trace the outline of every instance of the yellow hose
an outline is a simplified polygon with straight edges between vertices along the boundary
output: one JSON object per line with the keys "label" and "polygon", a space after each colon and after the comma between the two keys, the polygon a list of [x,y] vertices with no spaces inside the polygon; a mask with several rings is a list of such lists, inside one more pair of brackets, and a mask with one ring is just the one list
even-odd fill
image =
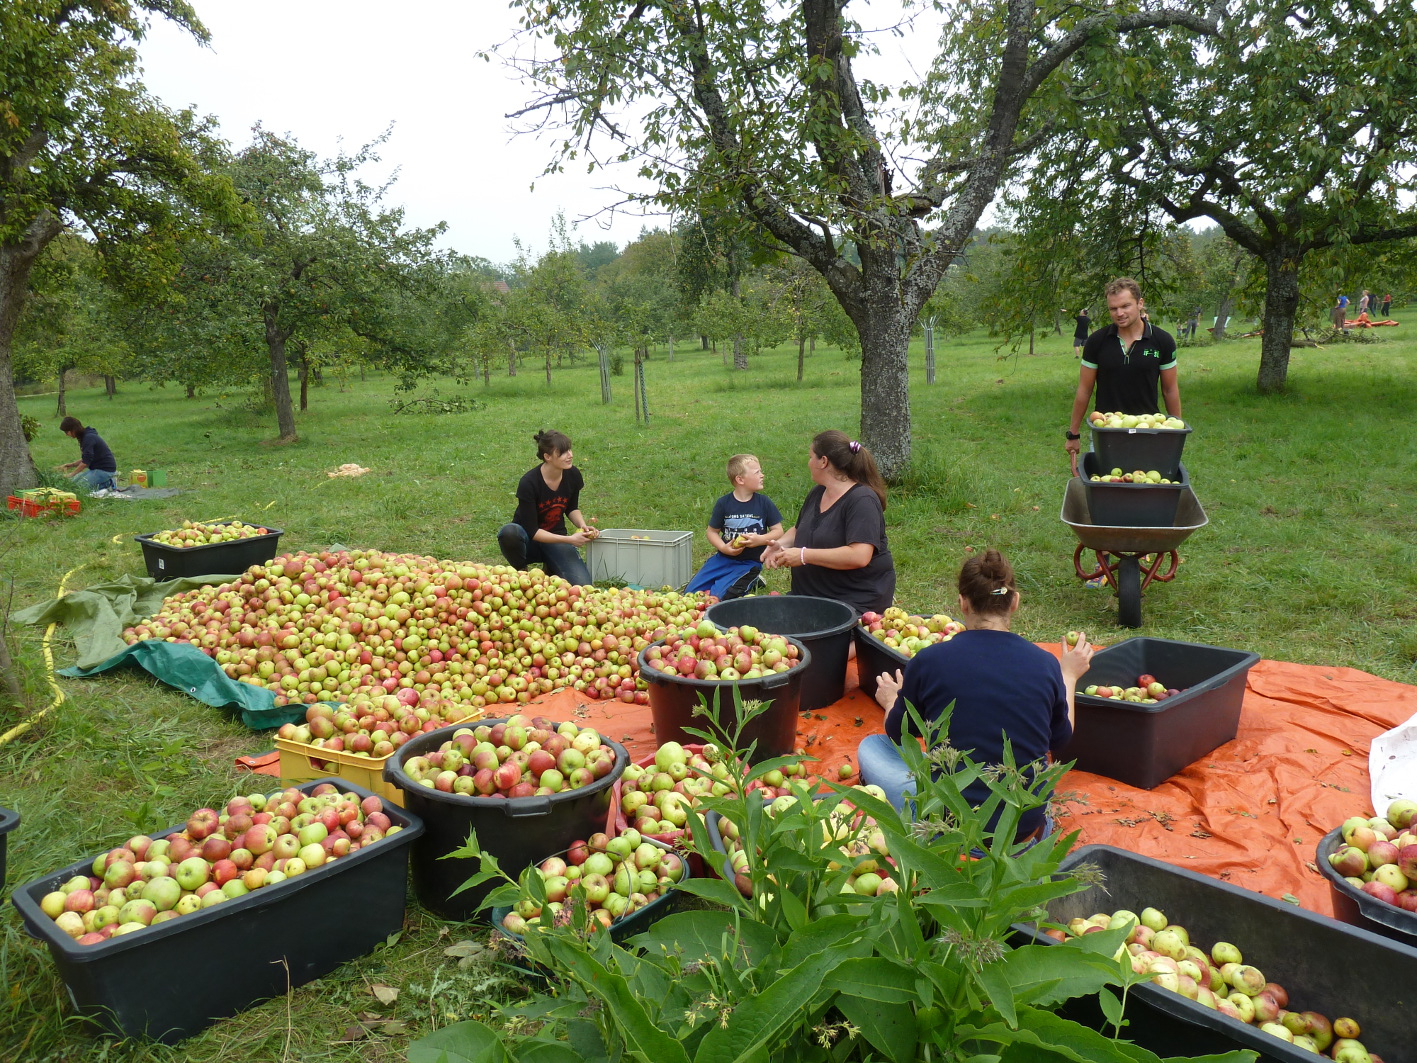
{"label": "yellow hose", "polygon": [[[53,692],[53,699],[46,707],[13,727],[0,736],[0,747],[7,745],[10,741],[27,731],[37,722],[65,701],[65,696],[56,679],[51,644],[51,637],[58,624],[52,623],[47,627],[42,640],[42,649],[45,665],[45,678]],[[57,597],[62,598],[67,592],[67,584],[70,577],[87,566],[87,562],[72,569],[64,575],[59,586]]]}

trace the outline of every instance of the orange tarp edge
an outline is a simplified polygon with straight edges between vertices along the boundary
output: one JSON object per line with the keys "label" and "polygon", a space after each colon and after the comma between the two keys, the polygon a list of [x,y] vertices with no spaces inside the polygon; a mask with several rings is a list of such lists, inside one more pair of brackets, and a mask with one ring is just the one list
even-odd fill
{"label": "orange tarp edge", "polygon": [[[1348,816],[1369,813],[1368,751],[1373,738],[1417,714],[1417,688],[1346,668],[1329,668],[1262,660],[1249,672],[1238,737],[1149,792],[1096,775],[1070,771],[1059,785],[1055,813],[1061,831],[1080,830],[1079,844],[1107,844],[1127,849],[1281,899],[1287,894],[1309,910],[1332,916],[1329,886],[1313,866],[1318,839]],[[848,666],[847,690],[841,701],[799,720],[799,746],[819,760],[810,769],[833,777],[844,760],[854,764],[859,739],[882,728],[883,711],[857,688],[854,662]],[[627,745],[633,757],[656,748],[649,707],[590,700],[570,689],[535,701],[535,710],[555,719],[571,719],[596,726],[607,736]]]}

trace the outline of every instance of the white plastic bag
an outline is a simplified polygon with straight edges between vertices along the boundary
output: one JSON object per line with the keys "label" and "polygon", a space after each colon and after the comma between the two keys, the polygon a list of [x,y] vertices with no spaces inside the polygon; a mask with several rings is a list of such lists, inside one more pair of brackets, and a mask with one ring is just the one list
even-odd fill
{"label": "white plastic bag", "polygon": [[1417,715],[1375,738],[1371,746],[1369,759],[1371,794],[1375,815],[1383,815],[1392,801],[1401,798],[1417,800]]}

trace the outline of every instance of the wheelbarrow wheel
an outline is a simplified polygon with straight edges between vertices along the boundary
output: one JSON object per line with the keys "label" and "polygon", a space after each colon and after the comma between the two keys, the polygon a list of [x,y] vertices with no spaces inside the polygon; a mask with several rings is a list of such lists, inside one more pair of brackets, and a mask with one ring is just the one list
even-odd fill
{"label": "wheelbarrow wheel", "polygon": [[1137,628],[1142,625],[1141,598],[1141,580],[1139,560],[1136,556],[1123,555],[1119,559],[1116,575],[1118,583],[1119,609],[1119,623],[1124,627]]}

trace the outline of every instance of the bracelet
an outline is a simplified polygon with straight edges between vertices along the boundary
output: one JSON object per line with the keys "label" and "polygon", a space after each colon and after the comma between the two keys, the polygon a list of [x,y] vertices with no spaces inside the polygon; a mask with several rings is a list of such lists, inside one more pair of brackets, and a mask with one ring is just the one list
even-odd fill
{"label": "bracelet", "polygon": [[801,567],[805,567],[806,563],[805,558],[805,553],[806,547],[804,546],[800,549],[799,558],[799,563]]}

